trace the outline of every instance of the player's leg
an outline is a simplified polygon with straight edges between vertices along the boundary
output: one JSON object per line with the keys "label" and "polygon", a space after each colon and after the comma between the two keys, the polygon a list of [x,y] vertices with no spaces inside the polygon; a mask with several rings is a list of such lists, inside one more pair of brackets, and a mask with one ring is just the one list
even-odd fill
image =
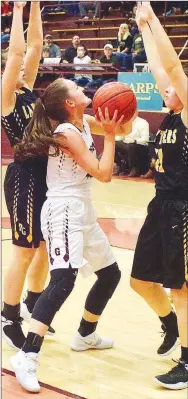
{"label": "player's leg", "polygon": [[[86,230],[84,244],[84,257],[93,268],[97,278],[87,297],[83,314],[78,331],[74,337],[71,346],[73,350],[80,351],[86,350],[90,348],[101,349],[109,348],[113,346],[113,340],[110,338],[103,338],[98,336],[95,332],[99,319],[103,312],[108,302],[112,296],[121,278],[121,273],[115,259],[106,236],[100,227],[97,222],[95,222]],[[95,212],[93,211],[93,207],[88,205],[88,220],[96,221]],[[92,214],[94,216],[92,220]]]}
{"label": "player's leg", "polygon": [[25,340],[25,337],[22,331],[21,325],[20,310],[20,300],[26,276],[27,271],[36,251],[34,248],[25,248],[13,245],[13,255],[12,260],[6,272],[3,285],[4,299],[2,314],[2,334],[7,344],[16,349],[20,349],[23,345]]}
{"label": "player's leg", "polygon": [[30,392],[39,392],[40,388],[36,374],[38,356],[43,342],[44,336],[56,313],[61,307],[73,290],[78,268],[83,262],[83,235],[81,229],[78,229],[76,214],[80,205],[78,204],[77,208],[71,207],[69,202],[62,203],[61,198],[51,204],[50,199],[45,202],[41,215],[42,223],[42,229],[46,243],[49,261],[51,278],[49,284],[42,293],[37,301],[33,310],[30,330],[28,334],[24,345],[21,351],[11,359],[11,364],[20,385]]}
{"label": "player's leg", "polygon": [[188,260],[187,256],[188,252],[188,232],[187,228],[188,212],[188,203],[185,201],[167,201],[163,206],[164,234],[163,238],[165,251],[164,262],[164,285],[171,288],[172,299],[176,309],[177,315],[179,333],[181,345],[181,357],[178,365],[167,373],[156,377],[156,381],[160,385],[170,389],[179,389],[188,388],[188,289],[187,274]]}
{"label": "player's leg", "polygon": [[147,303],[155,312],[158,316],[162,324],[162,328],[164,333],[164,339],[161,345],[158,349],[157,353],[162,356],[168,355],[179,345],[177,322],[177,318],[172,308],[168,297],[164,289],[161,285],[162,281],[163,245],[160,230],[160,215],[156,200],[155,199],[148,205],[148,214],[144,224],[140,232],[136,247],[131,276],[131,286]]}
{"label": "player's leg", "polygon": [[[36,252],[30,265],[28,269],[27,277],[28,287],[27,295],[25,296],[24,300],[21,304],[20,313],[21,317],[29,324],[31,317],[35,304],[43,291],[49,270],[47,253],[45,241],[41,241],[39,248],[36,249]],[[55,334],[55,331],[50,325],[46,334],[51,336]]]}

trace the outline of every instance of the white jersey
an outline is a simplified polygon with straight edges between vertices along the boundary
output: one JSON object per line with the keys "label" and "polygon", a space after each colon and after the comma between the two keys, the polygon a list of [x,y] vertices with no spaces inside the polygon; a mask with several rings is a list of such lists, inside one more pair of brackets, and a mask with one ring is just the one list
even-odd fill
{"label": "white jersey", "polygon": [[[48,189],[47,193],[47,197],[74,197],[82,199],[91,199],[91,176],[82,168],[68,155],[61,151],[60,150],[59,156],[55,157],[49,156],[48,158],[47,177],[47,185]],[[73,130],[82,137],[87,147],[92,153],[96,154],[95,147],[88,123],[85,119],[83,123],[84,127],[83,131],[81,131],[72,124],[70,123],[64,123],[59,125],[56,129],[54,134],[61,132],[67,131],[69,129]]]}

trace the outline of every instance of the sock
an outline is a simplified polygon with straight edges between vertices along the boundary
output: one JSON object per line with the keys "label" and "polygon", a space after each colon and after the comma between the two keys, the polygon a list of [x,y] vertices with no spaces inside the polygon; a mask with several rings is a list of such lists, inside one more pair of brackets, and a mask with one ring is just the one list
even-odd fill
{"label": "sock", "polygon": [[188,363],[188,347],[182,347],[181,345],[181,360],[183,360],[187,365]]}
{"label": "sock", "polygon": [[163,317],[158,316],[160,317],[159,318],[162,323],[166,328],[168,331],[172,331],[173,332],[179,336],[177,321],[177,317],[175,313],[172,310],[167,316]]}
{"label": "sock", "polygon": [[83,337],[87,337],[86,336],[93,333],[96,329],[98,322],[90,322],[86,321],[83,317],[80,323],[80,326],[78,330],[78,331]]}
{"label": "sock", "polygon": [[26,340],[23,346],[22,351],[26,353],[31,353],[29,352],[35,353],[39,353],[40,350],[44,339],[44,337],[42,337],[37,334],[30,332],[29,332],[27,336]]}
{"label": "sock", "polygon": [[19,318],[20,316],[20,303],[16,305],[9,305],[4,302],[3,310],[2,313],[3,315],[6,319],[14,321],[15,320]]}
{"label": "sock", "polygon": [[27,306],[30,313],[32,313],[33,309],[35,305],[35,304],[40,296],[42,292],[38,293],[30,291],[27,291],[27,297],[25,298],[24,303],[26,303]]}

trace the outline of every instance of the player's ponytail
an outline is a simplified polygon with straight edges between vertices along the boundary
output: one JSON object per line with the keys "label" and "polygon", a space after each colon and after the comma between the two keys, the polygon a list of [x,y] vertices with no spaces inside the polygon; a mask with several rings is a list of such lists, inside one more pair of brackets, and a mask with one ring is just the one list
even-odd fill
{"label": "player's ponytail", "polygon": [[[66,98],[67,91],[62,79],[58,79],[50,84],[45,91],[43,97],[36,100],[35,106],[34,110],[33,115],[28,125],[25,130],[23,140],[15,146],[15,159],[21,161],[32,157],[44,155],[49,155],[49,148],[52,147],[52,152],[50,149],[50,156],[57,156],[59,153],[59,145],[53,133],[57,125],[66,121],[68,117],[67,111],[64,109],[63,104]],[[66,141],[65,146],[66,148]]]}

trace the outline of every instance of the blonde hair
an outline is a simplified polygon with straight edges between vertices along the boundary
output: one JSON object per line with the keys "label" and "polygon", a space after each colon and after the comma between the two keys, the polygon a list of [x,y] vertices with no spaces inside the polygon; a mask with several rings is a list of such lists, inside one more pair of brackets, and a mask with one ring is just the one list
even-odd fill
{"label": "blonde hair", "polygon": [[[119,28],[118,35],[118,41],[120,42],[122,40],[126,40],[128,36],[131,36],[131,34],[130,34],[128,25],[124,23],[125,24],[121,24]],[[126,28],[126,32],[122,34],[121,32],[121,28]]]}

